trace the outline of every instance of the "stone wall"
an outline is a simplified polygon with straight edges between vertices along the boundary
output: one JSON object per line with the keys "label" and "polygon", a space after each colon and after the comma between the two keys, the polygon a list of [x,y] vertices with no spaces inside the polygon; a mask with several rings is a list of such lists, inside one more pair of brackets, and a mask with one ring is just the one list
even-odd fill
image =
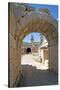
{"label": "stone wall", "polygon": [[20,64],[20,60],[18,56],[19,56],[18,52],[19,53],[18,49],[19,50],[17,46],[17,42],[15,38],[15,34],[16,24],[15,17],[13,13],[14,12],[10,12],[9,19],[10,17],[9,21],[10,19],[9,24],[9,62],[8,60],[9,64],[9,80],[8,84],[9,82],[9,87],[15,87],[16,86],[21,74]]}
{"label": "stone wall", "polygon": [[58,72],[58,41],[57,37],[53,39],[52,38],[49,48],[49,64],[50,70],[52,70],[56,72],[57,74]]}

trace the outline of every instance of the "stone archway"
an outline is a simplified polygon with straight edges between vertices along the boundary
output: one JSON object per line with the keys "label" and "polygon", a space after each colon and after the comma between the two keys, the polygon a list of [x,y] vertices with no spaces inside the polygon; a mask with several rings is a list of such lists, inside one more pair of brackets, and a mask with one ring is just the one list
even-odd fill
{"label": "stone archway", "polygon": [[50,11],[46,12],[45,13],[45,9],[40,10],[36,11],[32,11],[27,13],[24,17],[17,17],[15,13],[14,12],[13,8],[11,6],[9,16],[10,23],[9,21],[9,38],[10,46],[9,44],[10,52],[10,58],[8,62],[9,64],[9,87],[12,87],[17,85],[17,82],[21,76],[22,72],[21,63],[21,47],[20,49],[22,41],[25,36],[32,32],[38,32],[42,33],[47,39],[49,44],[48,50],[49,48],[49,64],[50,70],[52,70],[56,72],[57,74],[58,72],[58,22],[52,17],[50,13],[47,13]]}
{"label": "stone archway", "polygon": [[[54,57],[56,59],[55,53],[57,53],[57,46],[58,44],[57,44],[57,31],[54,25],[45,20],[41,20],[40,21],[35,18],[35,21],[33,19],[32,22],[29,23],[26,27],[24,27],[24,29],[20,31],[20,33],[19,33],[19,40],[21,41],[19,42],[19,46],[25,36],[28,34],[32,32],[36,32],[36,31],[41,32],[47,39],[49,44],[48,50],[49,49],[49,60],[50,60],[49,66],[50,65],[50,69],[51,69],[57,72],[57,64],[55,60],[53,61],[53,59],[52,58]],[[54,51],[55,49],[54,48],[56,48],[56,51]],[[53,54],[50,53],[52,52]],[[53,65],[55,63],[55,65]],[[21,36],[21,37],[20,36]],[[57,55],[57,54],[56,54]],[[54,56],[53,55],[54,55]],[[52,57],[53,56],[53,57]]]}

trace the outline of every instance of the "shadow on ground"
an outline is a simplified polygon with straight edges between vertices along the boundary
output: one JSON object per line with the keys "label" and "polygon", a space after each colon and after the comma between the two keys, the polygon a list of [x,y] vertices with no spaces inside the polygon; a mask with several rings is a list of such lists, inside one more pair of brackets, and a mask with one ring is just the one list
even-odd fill
{"label": "shadow on ground", "polygon": [[34,67],[31,66],[33,65],[22,65],[23,74],[22,75],[17,85],[17,87],[23,87],[32,86],[36,86],[49,85],[54,85],[58,84],[58,76],[55,72],[47,70],[41,70],[37,69]]}

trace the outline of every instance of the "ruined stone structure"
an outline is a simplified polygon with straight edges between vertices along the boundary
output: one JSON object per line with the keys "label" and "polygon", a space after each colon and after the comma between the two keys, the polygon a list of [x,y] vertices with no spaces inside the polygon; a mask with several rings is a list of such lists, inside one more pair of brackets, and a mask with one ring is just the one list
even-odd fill
{"label": "ruined stone structure", "polygon": [[26,35],[27,35],[32,32],[39,32],[41,33],[47,38],[48,42],[49,46],[48,44],[49,60],[49,69],[55,71],[57,74],[58,72],[58,23],[56,19],[50,14],[49,10],[45,9],[34,10],[34,9],[29,10],[27,7],[27,6],[22,7],[20,4],[20,8],[16,7],[18,6],[13,3],[9,4],[9,55],[8,66],[9,70],[8,68],[9,72],[9,87],[13,87],[17,85],[17,81],[18,81],[22,74],[21,61],[21,47],[22,41]]}
{"label": "ruined stone structure", "polygon": [[[41,59],[42,59],[42,63],[45,63],[45,60],[49,60],[48,47],[48,42],[46,38],[42,35],[42,41],[38,50],[40,53]],[[41,51],[39,51],[39,50],[40,50]]]}
{"label": "ruined stone structure", "polygon": [[37,54],[39,45],[36,45],[38,44],[34,42],[34,44],[30,43],[28,43],[24,42],[23,44],[22,42],[21,49],[21,54],[26,54],[27,52],[26,53],[27,48],[30,48],[31,49],[31,53],[36,52]]}

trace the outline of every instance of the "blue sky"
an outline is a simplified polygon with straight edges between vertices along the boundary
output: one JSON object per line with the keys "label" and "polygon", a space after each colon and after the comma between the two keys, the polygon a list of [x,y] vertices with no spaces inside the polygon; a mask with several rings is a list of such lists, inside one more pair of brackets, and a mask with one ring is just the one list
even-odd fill
{"label": "blue sky", "polygon": [[49,5],[37,4],[29,4],[29,6],[36,8],[47,8],[51,13],[56,20],[58,17],[58,6],[56,5]]}
{"label": "blue sky", "polygon": [[[58,6],[56,5],[45,5],[41,4],[43,5],[37,4],[29,4],[29,6],[36,8],[47,8],[51,13],[54,18],[58,20]],[[30,42],[31,36],[32,34],[34,38],[35,43],[36,42],[39,42],[40,40],[40,33],[36,32],[32,33],[31,33],[24,38],[23,41],[24,42]]]}
{"label": "blue sky", "polygon": [[40,42],[40,33],[36,32],[32,33],[31,33],[24,38],[23,41],[24,42],[29,42],[30,44],[31,40],[31,35],[33,35],[34,41],[35,42]]}

